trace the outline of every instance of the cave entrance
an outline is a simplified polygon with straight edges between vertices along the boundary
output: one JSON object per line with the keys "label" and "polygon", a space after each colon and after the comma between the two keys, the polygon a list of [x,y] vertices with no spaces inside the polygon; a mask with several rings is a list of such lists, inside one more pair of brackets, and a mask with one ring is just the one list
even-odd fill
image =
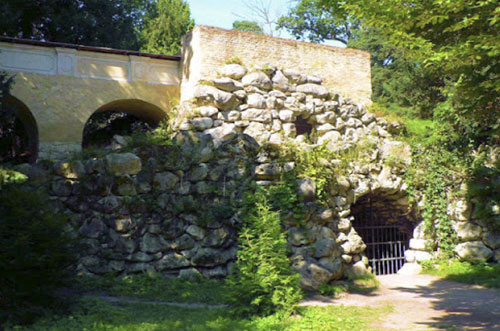
{"label": "cave entrance", "polygon": [[354,216],[353,226],[366,245],[365,254],[368,259],[373,272],[377,275],[395,274],[402,267],[405,261],[404,254],[405,250],[408,249],[414,226],[410,219],[408,208],[407,198],[386,198],[373,194],[369,194],[360,198],[351,208],[352,215]]}

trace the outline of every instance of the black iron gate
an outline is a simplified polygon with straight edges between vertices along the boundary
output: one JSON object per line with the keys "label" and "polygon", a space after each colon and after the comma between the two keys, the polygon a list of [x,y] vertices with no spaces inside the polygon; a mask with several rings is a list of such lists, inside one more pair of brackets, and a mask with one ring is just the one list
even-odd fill
{"label": "black iron gate", "polygon": [[367,247],[365,253],[369,260],[369,264],[376,275],[394,274],[404,265],[404,253],[409,245],[409,234],[401,231],[397,224],[388,224],[384,219],[376,218],[370,203],[368,210],[365,209],[362,214],[355,215],[355,219],[353,223],[354,228],[364,241]]}

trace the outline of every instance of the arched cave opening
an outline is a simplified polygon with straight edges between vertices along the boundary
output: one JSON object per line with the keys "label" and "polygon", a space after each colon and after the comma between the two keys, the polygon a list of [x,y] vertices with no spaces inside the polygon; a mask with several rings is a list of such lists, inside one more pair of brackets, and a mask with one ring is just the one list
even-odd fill
{"label": "arched cave opening", "polygon": [[413,218],[412,212],[409,208],[407,197],[391,198],[375,193],[371,193],[360,198],[351,208],[351,212],[354,217],[353,226],[366,245],[365,254],[369,261],[369,266],[372,268],[372,272],[377,275],[394,274],[404,265],[404,253],[409,247],[409,241],[412,237],[414,225],[411,219]]}
{"label": "arched cave opening", "polygon": [[101,107],[93,113],[86,123],[83,131],[82,144],[82,148],[95,147],[104,147],[110,145],[114,135],[128,136],[138,133],[144,133],[149,132],[158,127],[159,123],[165,118],[166,114],[163,110],[149,103],[138,100],[117,100]]}
{"label": "arched cave opening", "polygon": [[25,104],[18,99],[10,95],[5,98],[5,103],[2,108],[2,114],[0,114],[0,163],[6,163],[17,164],[29,162],[31,163],[36,161],[38,154],[38,130],[35,118]]}

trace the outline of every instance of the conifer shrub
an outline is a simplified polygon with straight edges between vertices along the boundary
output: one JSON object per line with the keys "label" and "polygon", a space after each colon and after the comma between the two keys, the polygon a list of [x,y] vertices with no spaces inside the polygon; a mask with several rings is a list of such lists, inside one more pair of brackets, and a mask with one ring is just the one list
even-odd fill
{"label": "conifer shrub", "polygon": [[234,271],[228,278],[230,298],[233,304],[233,312],[238,315],[248,316],[253,314],[268,315],[276,312],[291,313],[301,298],[302,294],[299,284],[300,275],[292,271],[287,253],[287,243],[286,234],[280,220],[279,212],[273,211],[267,196],[266,190],[258,188],[255,193],[248,193],[244,199],[242,211],[243,226],[239,235],[239,246]]}
{"label": "conifer shrub", "polygon": [[11,184],[0,187],[0,326],[5,321],[24,324],[29,323],[55,305],[54,291],[68,280],[72,273],[72,267],[75,262],[75,252],[78,248],[77,244],[67,231],[67,221],[65,217],[52,210],[47,196],[39,192],[28,191],[16,185]]}

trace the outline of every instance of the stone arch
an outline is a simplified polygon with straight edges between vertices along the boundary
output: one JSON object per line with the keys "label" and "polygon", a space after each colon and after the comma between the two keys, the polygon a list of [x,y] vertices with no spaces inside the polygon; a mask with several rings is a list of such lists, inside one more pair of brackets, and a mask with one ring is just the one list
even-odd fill
{"label": "stone arch", "polygon": [[[15,117],[11,128],[13,134],[18,135],[15,137],[10,137],[13,139],[9,144],[10,152],[2,150],[2,155],[4,152],[12,154],[9,161],[16,163],[27,162],[35,162],[38,156],[39,142],[38,126],[34,116],[26,104],[17,98],[11,95],[8,95],[5,100],[6,101],[7,109],[12,110]],[[8,141],[11,138],[5,137]]]}
{"label": "stone arch", "polygon": [[368,264],[376,275],[397,273],[401,269],[405,262],[405,253],[410,247],[410,241],[413,237],[414,229],[418,225],[419,218],[417,209],[409,202],[407,193],[404,191],[390,192],[390,194],[382,189],[376,189],[357,198],[350,208],[352,226],[357,233],[361,238],[366,247],[362,253],[368,258]]}
{"label": "stone arch", "polygon": [[[120,118],[123,120],[126,116],[126,122],[129,123],[135,122],[144,124],[143,126],[152,129],[157,127],[161,121],[167,117],[167,113],[159,107],[151,103],[137,99],[122,99],[110,102],[100,107],[92,113],[92,114],[87,120],[83,129],[82,136],[82,147],[84,148],[92,145],[90,136],[95,128],[91,127],[92,120],[102,120],[106,121],[112,114],[115,114],[115,119]],[[107,127],[109,132],[101,131],[104,140],[109,139],[110,140],[114,134],[130,134],[133,128],[126,130],[128,132],[120,131],[119,127],[117,133],[111,128]]]}

